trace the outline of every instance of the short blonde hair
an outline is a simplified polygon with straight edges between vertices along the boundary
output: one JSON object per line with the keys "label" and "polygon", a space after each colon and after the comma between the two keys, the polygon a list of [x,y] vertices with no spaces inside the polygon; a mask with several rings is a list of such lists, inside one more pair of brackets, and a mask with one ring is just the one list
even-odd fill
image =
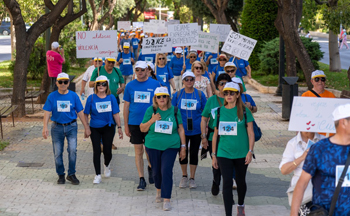
{"label": "short blonde hair", "polygon": [[[153,100],[153,107],[156,111],[157,110],[159,106],[156,100],[156,95],[154,95]],[[170,96],[167,96],[168,101],[167,102],[167,107],[168,109],[172,106],[170,98]]]}
{"label": "short blonde hair", "polygon": [[[164,56],[165,60],[166,61],[167,61],[167,56],[163,53],[158,53],[156,56],[156,65],[159,65],[159,61],[158,63],[160,56]],[[167,62],[165,62],[165,66],[166,64]]]}
{"label": "short blonde hair", "polygon": [[196,61],[192,63],[191,70],[193,72],[194,72],[194,68],[195,66],[193,65],[197,64],[200,64],[202,67],[202,73],[200,74],[205,74],[206,65],[202,62],[197,60]]}
{"label": "short blonde hair", "polygon": [[[107,83],[107,87],[105,92],[107,95],[111,94],[111,92],[109,88],[109,84],[106,80],[105,82]],[[95,82],[94,85],[94,93],[97,94],[98,93],[97,86],[97,82]]]}

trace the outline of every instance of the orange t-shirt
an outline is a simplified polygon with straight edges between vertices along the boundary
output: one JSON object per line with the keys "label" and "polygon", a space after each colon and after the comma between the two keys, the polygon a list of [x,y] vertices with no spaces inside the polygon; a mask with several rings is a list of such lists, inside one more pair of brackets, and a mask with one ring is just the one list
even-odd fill
{"label": "orange t-shirt", "polygon": [[[336,98],[334,94],[331,92],[327,90],[323,90],[325,91],[321,94],[319,94],[319,96],[327,98]],[[309,90],[305,92],[302,95],[302,97],[318,97]],[[324,133],[318,133],[325,136],[328,134]],[[329,133],[329,136],[333,136],[334,135],[333,133]]]}

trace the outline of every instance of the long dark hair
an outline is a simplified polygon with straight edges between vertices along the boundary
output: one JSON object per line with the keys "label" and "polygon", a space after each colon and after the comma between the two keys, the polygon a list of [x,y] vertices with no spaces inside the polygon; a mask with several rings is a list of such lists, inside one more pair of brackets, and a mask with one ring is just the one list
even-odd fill
{"label": "long dark hair", "polygon": [[[243,120],[243,109],[245,109],[245,106],[241,98],[241,94],[238,92],[236,92],[237,96],[238,94],[239,96],[236,101],[237,113],[237,117],[238,115],[239,120]],[[224,100],[224,105],[225,107],[228,103],[225,98]]]}
{"label": "long dark hair", "polygon": [[148,66],[149,72],[150,70],[151,77],[155,80],[157,80],[157,78],[154,72],[150,66]]}

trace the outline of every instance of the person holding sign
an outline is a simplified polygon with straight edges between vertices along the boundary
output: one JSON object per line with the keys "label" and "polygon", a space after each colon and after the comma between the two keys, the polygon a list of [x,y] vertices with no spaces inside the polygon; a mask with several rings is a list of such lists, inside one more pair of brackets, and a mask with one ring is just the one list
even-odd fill
{"label": "person holding sign", "polygon": [[63,72],[58,74],[56,83],[58,90],[51,93],[48,97],[43,108],[44,112],[43,128],[42,135],[45,140],[49,137],[48,124],[50,114],[52,114],[51,118],[52,122],[51,127],[51,134],[56,168],[56,172],[59,177],[57,184],[65,184],[65,170],[63,160],[64,144],[64,140],[67,139],[68,145],[67,151],[68,153],[69,165],[68,174],[66,178],[69,181],[74,185],[78,185],[80,182],[75,175],[76,171],[77,143],[77,136],[78,126],[76,120],[77,116],[79,117],[84,126],[85,131],[83,137],[88,138],[91,133],[89,126],[84,117],[82,105],[78,95],[74,92],[67,89],[70,83],[68,74]]}
{"label": "person holding sign", "polygon": [[[124,96],[124,118],[125,134],[130,138],[130,142],[134,145],[135,153],[135,161],[138,172],[140,179],[139,185],[137,188],[138,191],[143,191],[146,187],[146,182],[144,178],[144,164],[143,160],[144,148],[144,139],[146,134],[140,131],[140,125],[143,119],[145,113],[148,107],[152,105],[152,99],[154,95],[154,90],[160,86],[159,82],[151,78],[149,78],[149,74],[147,70],[147,63],[143,61],[138,61],[135,65],[135,71],[137,78],[127,84],[125,89]],[[149,164],[148,171],[150,184],[154,183],[152,175],[152,171],[150,163]]]}
{"label": "person holding sign", "polygon": [[[157,193],[156,198],[156,202],[159,203],[164,199],[163,210],[167,211],[171,209],[170,201],[171,197],[173,182],[173,169],[175,160],[180,147],[180,142],[182,143],[180,153],[180,160],[185,159],[186,149],[184,144],[186,139],[182,122],[181,113],[177,112],[177,107],[172,106],[170,96],[168,90],[164,87],[158,87],[155,91],[153,99],[153,105],[148,108],[140,125],[140,130],[147,134],[145,138],[145,145],[152,167],[153,178],[154,180]],[[167,139],[167,143],[163,141]]]}
{"label": "person holding sign", "polygon": [[[224,67],[224,71],[231,77],[231,79],[237,76],[236,75],[237,68],[236,66],[232,61],[231,63],[230,61],[226,63]],[[238,78],[242,81],[240,83],[242,84],[243,88],[243,92],[241,92],[241,94],[245,92],[246,92],[246,88],[244,83],[241,77],[237,77]]]}
{"label": "person holding sign", "polygon": [[132,80],[133,72],[133,66],[131,66],[135,63],[134,58],[135,58],[134,53],[130,52],[130,44],[127,42],[125,42],[123,46],[123,52],[120,52],[117,58],[117,61],[123,76],[126,85],[128,83]]}
{"label": "person holding sign", "polygon": [[184,64],[184,60],[182,56],[182,53],[183,51],[181,47],[177,47],[175,50],[175,55],[172,59],[169,65],[169,66],[173,73],[174,77],[175,86],[177,90],[181,89],[182,87],[181,71],[182,71]]}
{"label": "person holding sign", "polygon": [[[349,196],[350,192],[350,169],[348,165],[350,161],[350,103],[336,107],[332,114],[334,123],[336,130],[336,134],[331,137],[323,139],[311,146],[304,163],[302,172],[294,190],[290,216],[297,216],[301,204],[303,199],[303,195],[311,179],[313,185],[313,195],[312,199],[313,205],[317,205],[321,208],[328,212],[327,214],[336,216],[345,215],[350,215],[350,210],[349,206],[350,200]],[[341,176],[344,180],[340,182]]]}
{"label": "person holding sign", "polygon": [[233,62],[234,64],[238,66],[236,73],[236,76],[243,78],[244,76],[248,76],[251,80],[251,68],[248,61],[245,60],[238,57],[231,57],[229,60],[229,62]]}
{"label": "person holding sign", "polygon": [[121,123],[119,113],[119,106],[114,96],[111,96],[111,93],[109,89],[109,81],[106,76],[100,75],[102,76],[97,77],[95,83],[94,92],[95,94],[88,96],[84,112],[86,121],[88,122],[88,116],[91,115],[90,128],[91,132],[91,136],[90,136],[93,148],[93,161],[96,175],[93,181],[94,184],[98,184],[102,181],[101,172],[100,162],[101,154],[101,147],[100,143],[102,138],[104,149],[103,147],[104,163],[104,176],[107,178],[111,176],[110,163],[112,156],[112,145],[115,133],[115,123],[118,128],[119,139],[123,139],[123,133],[121,127]]}
{"label": "person holding sign", "polygon": [[195,75],[195,79],[194,88],[195,88],[202,91],[205,95],[207,99],[208,98],[212,96],[212,90],[210,84],[210,82],[208,78],[204,76],[205,72],[205,67],[206,67],[204,62],[196,61],[192,64],[191,69],[191,70]]}
{"label": "person holding sign", "polygon": [[[190,166],[190,175],[189,188],[196,188],[197,186],[195,182],[195,174],[198,163],[198,154],[199,148],[201,141],[201,132],[200,127],[202,110],[203,110],[207,101],[205,94],[201,91],[194,88],[195,76],[192,72],[185,72],[182,77],[184,85],[184,88],[177,92],[173,94],[172,101],[172,105],[180,108],[182,120],[184,125],[186,138],[186,157],[184,160],[180,160],[181,167],[183,176],[179,185],[180,188],[185,188],[188,186],[188,182],[187,165],[189,160]],[[190,149],[190,156],[188,156],[188,148],[189,141],[191,146]]]}
{"label": "person holding sign", "polygon": [[204,56],[204,60],[205,62],[208,67],[208,72],[211,74],[216,67],[219,63],[217,59],[218,55],[219,54],[215,53],[206,52]]}
{"label": "person holding sign", "polygon": [[166,61],[167,61],[166,55],[162,53],[158,53],[156,59],[156,75],[158,75],[162,79],[169,91],[169,93],[171,92],[170,88],[170,84],[172,86],[173,92],[176,92],[176,89],[174,80],[174,76],[171,69],[168,66]]}
{"label": "person holding sign", "polygon": [[212,145],[212,166],[216,169],[220,168],[223,181],[223,197],[226,215],[231,216],[232,214],[233,197],[232,188],[233,182],[232,177],[234,168],[236,172],[236,178],[238,198],[237,215],[240,216],[245,216],[244,201],[247,189],[246,180],[246,174],[249,163],[252,161],[255,138],[254,136],[253,123],[254,119],[249,109],[244,106],[240,96],[240,88],[238,84],[229,81],[224,88],[224,106],[218,108],[215,112],[213,124],[214,130]]}
{"label": "person holding sign", "polygon": [[211,78],[210,81],[212,82],[212,86],[216,86],[214,84],[217,80],[217,78],[220,74],[225,73],[224,67],[228,60],[228,59],[225,54],[220,54],[218,58],[217,59],[219,63],[216,67],[215,66],[211,74]]}

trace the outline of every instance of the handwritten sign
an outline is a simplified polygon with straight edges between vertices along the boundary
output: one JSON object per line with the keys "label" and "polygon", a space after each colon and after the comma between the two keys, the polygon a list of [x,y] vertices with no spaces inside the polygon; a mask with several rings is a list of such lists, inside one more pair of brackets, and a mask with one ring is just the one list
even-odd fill
{"label": "handwritten sign", "polygon": [[117,41],[117,30],[109,30],[107,31],[76,31],[76,48],[77,58],[90,58],[99,56],[110,57],[114,57],[118,55],[118,49],[116,41]]}
{"label": "handwritten sign", "polygon": [[133,27],[134,28],[142,28],[143,26],[143,22],[134,22],[132,23]]}
{"label": "handwritten sign", "polygon": [[226,39],[228,35],[231,30],[231,26],[226,24],[210,24],[210,33],[214,33],[220,35],[220,42],[225,42]]}
{"label": "handwritten sign", "polygon": [[171,38],[167,37],[154,37],[150,38],[145,38],[143,39],[142,48],[142,53],[145,54],[163,53],[167,53],[172,51],[172,45]]}
{"label": "handwritten sign", "polygon": [[305,97],[294,97],[288,130],[293,131],[317,132],[330,133],[335,133],[335,127],[332,114],[337,106],[345,104],[350,103],[350,99],[323,98]]}
{"label": "handwritten sign", "polygon": [[222,51],[233,55],[240,58],[248,61],[249,58],[257,42],[257,41],[248,37],[235,32],[231,30],[223,46]]}
{"label": "handwritten sign", "polygon": [[129,21],[118,21],[117,24],[118,30],[124,29],[125,30],[130,30],[131,22]]}
{"label": "handwritten sign", "polygon": [[199,38],[198,39],[198,44],[196,45],[191,46],[191,48],[203,51],[210,52],[217,52],[218,50],[219,44],[219,40],[220,36],[218,34],[210,33],[205,33],[200,31],[198,34]]}
{"label": "handwritten sign", "polygon": [[198,43],[198,24],[196,23],[191,23],[187,24],[184,24],[168,25],[168,34],[172,39],[173,47],[178,46],[186,46],[197,45]]}

